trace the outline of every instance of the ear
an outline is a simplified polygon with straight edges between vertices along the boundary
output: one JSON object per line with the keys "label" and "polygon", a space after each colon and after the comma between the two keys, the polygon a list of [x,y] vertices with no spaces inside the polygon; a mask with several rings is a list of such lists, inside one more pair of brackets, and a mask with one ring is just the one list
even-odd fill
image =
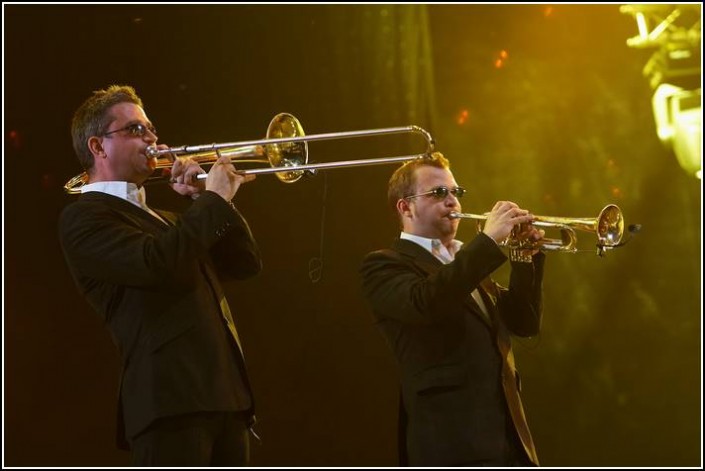
{"label": "ear", "polygon": [[408,200],[402,198],[398,200],[396,204],[396,208],[398,212],[402,218],[411,218],[412,214],[410,204]]}
{"label": "ear", "polygon": [[104,149],[102,145],[102,141],[99,137],[93,136],[88,139],[87,144],[88,148],[95,158],[105,158],[106,154]]}

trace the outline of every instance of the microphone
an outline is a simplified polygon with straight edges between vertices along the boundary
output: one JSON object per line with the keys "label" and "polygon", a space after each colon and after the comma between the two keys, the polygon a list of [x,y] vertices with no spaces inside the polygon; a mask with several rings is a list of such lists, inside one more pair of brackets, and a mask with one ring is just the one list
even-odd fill
{"label": "microphone", "polygon": [[613,248],[620,247],[625,245],[641,230],[642,226],[641,224],[630,224],[628,227],[628,232],[629,234],[627,239],[614,246],[613,247]]}

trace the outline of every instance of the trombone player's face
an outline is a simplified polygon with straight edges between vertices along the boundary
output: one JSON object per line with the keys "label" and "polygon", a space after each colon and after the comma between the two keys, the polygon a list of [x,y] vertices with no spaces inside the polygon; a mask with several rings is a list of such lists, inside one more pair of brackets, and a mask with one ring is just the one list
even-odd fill
{"label": "trombone player's face", "polygon": [[130,103],[119,103],[110,108],[109,112],[112,117],[112,121],[106,133],[101,136],[94,136],[90,138],[88,144],[94,155],[95,159],[96,181],[104,180],[127,181],[140,185],[147,179],[154,169],[155,160],[147,157],[146,152],[147,147],[155,145],[157,141],[156,132],[147,117],[143,109],[137,105]]}
{"label": "trombone player's face", "polygon": [[459,219],[449,219],[448,215],[452,212],[461,212],[461,206],[455,191],[458,186],[451,172],[446,169],[429,166],[424,166],[416,169],[415,174],[416,185],[413,197],[399,200],[397,204],[397,209],[401,215],[404,232],[429,238],[440,239],[445,245],[454,239],[459,223]]}

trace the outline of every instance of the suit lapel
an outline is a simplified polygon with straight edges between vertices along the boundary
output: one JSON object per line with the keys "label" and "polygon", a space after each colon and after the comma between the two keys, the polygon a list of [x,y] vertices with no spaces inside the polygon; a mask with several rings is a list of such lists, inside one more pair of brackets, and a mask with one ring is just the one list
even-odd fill
{"label": "suit lapel", "polygon": [[511,338],[510,333],[503,321],[495,310],[493,317],[495,326],[496,338],[496,344],[502,357],[502,384],[504,391],[511,418],[514,424],[524,449],[529,459],[538,467],[539,464],[534,442],[528,425],[520,394],[520,385],[511,344]]}
{"label": "suit lapel", "polygon": [[174,213],[169,212],[163,210],[153,209],[156,213],[166,221],[169,226],[176,226],[177,219]]}

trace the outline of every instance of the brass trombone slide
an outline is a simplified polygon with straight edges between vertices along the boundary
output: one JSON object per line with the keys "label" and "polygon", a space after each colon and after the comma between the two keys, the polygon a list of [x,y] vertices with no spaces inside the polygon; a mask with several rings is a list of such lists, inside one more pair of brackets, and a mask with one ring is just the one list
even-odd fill
{"label": "brass trombone slide", "polygon": [[[606,251],[622,245],[621,241],[624,231],[624,221],[621,209],[617,205],[609,204],[603,208],[596,218],[576,218],[535,216],[531,224],[538,227],[559,229],[562,239],[543,238],[534,242],[517,239],[514,232],[498,245],[509,248],[513,252],[519,250],[530,250],[539,249],[545,251],[554,251],[570,253],[577,252],[577,237],[575,230],[587,231],[597,236],[597,255],[603,256]],[[452,219],[472,219],[483,221],[487,219],[487,214],[481,215],[466,213],[452,212],[448,217]]]}
{"label": "brass trombone slide", "polygon": [[[280,113],[273,118],[269,125],[265,139],[215,144],[173,147],[167,149],[147,148],[147,158],[156,158],[155,170],[170,168],[173,164],[173,158],[188,157],[202,164],[213,164],[220,156],[225,155],[234,163],[269,163],[270,168],[259,168],[236,171],[242,175],[274,173],[282,182],[291,183],[298,181],[305,173],[321,169],[388,164],[408,161],[423,157],[434,151],[435,141],[428,131],[415,125],[365,130],[327,133],[306,136],[297,118],[287,113]],[[426,150],[422,154],[322,163],[308,164],[308,142],[396,134],[403,133],[419,134],[426,140]],[[80,187],[87,183],[89,177],[84,173],[70,180],[64,187],[65,191],[72,194],[80,193]],[[149,180],[163,180],[169,177],[167,170]],[[207,174],[199,174],[198,179],[207,178]]]}
{"label": "brass trombone slide", "polygon": [[[188,156],[192,153],[212,158],[202,158],[199,162],[204,164],[213,163],[217,160],[219,152],[222,155],[237,149],[232,148],[247,146],[252,148],[289,143],[307,143],[313,141],[331,140],[367,136],[372,136],[388,134],[413,133],[421,134],[427,140],[427,148],[424,154],[342,161],[325,163],[307,164],[299,164],[296,159],[289,160],[283,159],[283,165],[269,168],[261,168],[237,171],[243,175],[300,172],[312,170],[385,164],[414,160],[434,151],[434,140],[426,130],[417,126],[411,126],[329,133],[287,138],[268,139],[228,143],[178,147],[160,150],[149,148],[146,153],[150,157],[155,157],[170,153],[179,156]],[[235,162],[264,162],[264,160],[245,160],[238,157],[230,157]],[[200,174],[197,178],[207,178],[206,174]],[[265,150],[264,155],[269,155]]]}
{"label": "brass trombone slide", "polygon": [[[378,165],[410,161],[431,153],[434,149],[434,140],[427,131],[417,126],[410,126],[354,131],[329,133],[298,137],[275,139],[268,139],[257,141],[245,141],[244,146],[256,146],[261,144],[274,145],[288,143],[306,143],[312,141],[318,141],[390,134],[411,133],[421,134],[427,141],[427,152],[423,154],[367,159],[363,159],[311,164],[306,163],[302,164],[288,160],[283,160],[283,167],[259,168],[240,171],[236,172],[244,175],[253,174],[269,174],[274,173],[278,175],[284,171],[286,175],[296,171],[296,175],[301,175],[306,171],[346,167]],[[218,146],[222,146],[227,149],[234,144],[243,145],[243,143],[228,144],[199,146],[212,151],[217,159]],[[207,174],[199,174],[196,178],[201,179],[207,178]],[[294,182],[289,180],[282,180],[287,183]]]}

